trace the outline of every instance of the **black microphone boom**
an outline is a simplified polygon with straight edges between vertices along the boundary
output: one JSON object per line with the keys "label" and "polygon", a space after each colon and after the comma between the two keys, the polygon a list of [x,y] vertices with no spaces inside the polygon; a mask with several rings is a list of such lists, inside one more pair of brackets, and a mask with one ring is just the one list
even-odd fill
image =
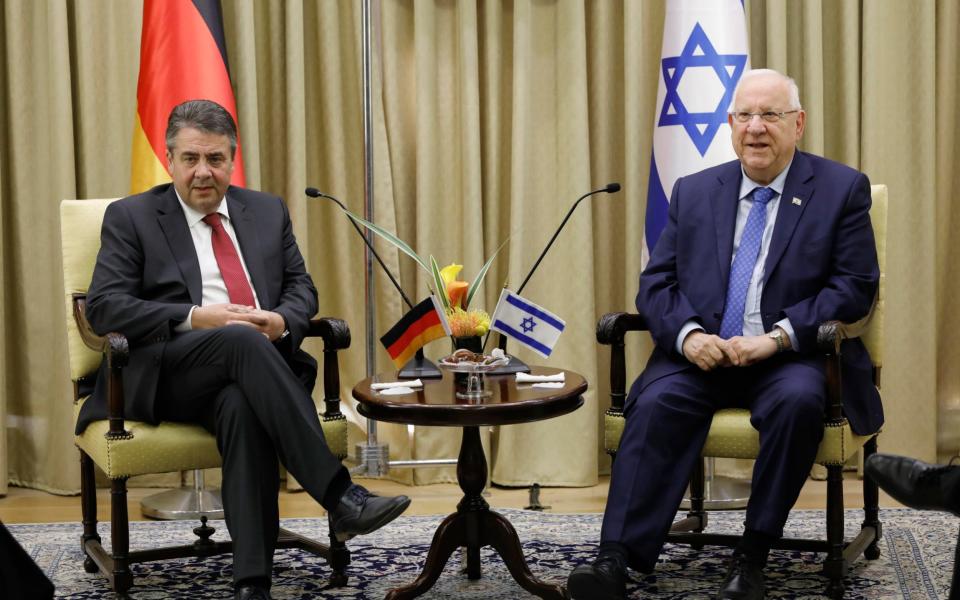
{"label": "black microphone boom", "polygon": [[317,189],[312,187],[305,188],[305,194],[310,197],[317,198],[326,198],[336,203],[344,212],[353,225],[355,229],[378,262],[386,274],[409,308],[412,309],[413,305],[400,286],[390,271],[384,263],[360,228],[358,224],[349,213],[346,208],[337,198],[321,192]]}
{"label": "black microphone boom", "polygon": [[[344,205],[336,197],[320,192],[317,188],[308,187],[304,190],[306,195],[313,198],[324,198],[335,202],[345,213],[364,242],[367,247],[380,265],[410,310],[412,310],[414,306],[390,271],[375,250],[373,246],[364,234],[356,220],[351,216]],[[399,378],[441,378],[442,374],[437,367],[424,357],[422,346],[404,367],[398,373]]]}
{"label": "black microphone boom", "polygon": [[619,183],[614,182],[608,184],[603,188],[591,191],[582,196],[574,203],[557,229],[542,252],[521,284],[516,293],[521,294],[525,286],[554,242],[557,237],[576,208],[581,201],[590,196],[600,193],[615,193],[620,191],[621,187]]}

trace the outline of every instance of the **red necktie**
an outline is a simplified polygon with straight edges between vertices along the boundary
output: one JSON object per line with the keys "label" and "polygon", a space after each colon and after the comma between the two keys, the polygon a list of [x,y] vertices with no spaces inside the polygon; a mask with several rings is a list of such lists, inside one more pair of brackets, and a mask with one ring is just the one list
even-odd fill
{"label": "red necktie", "polygon": [[235,247],[233,241],[223,227],[219,213],[213,213],[205,216],[202,220],[212,228],[212,248],[223,279],[227,289],[230,302],[252,307],[256,306],[254,296]]}

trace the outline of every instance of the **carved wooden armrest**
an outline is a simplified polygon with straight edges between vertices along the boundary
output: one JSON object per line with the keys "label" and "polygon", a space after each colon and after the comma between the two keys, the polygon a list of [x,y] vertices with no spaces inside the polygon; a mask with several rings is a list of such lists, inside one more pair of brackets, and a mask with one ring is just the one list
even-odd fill
{"label": "carved wooden armrest", "polygon": [[325,317],[311,320],[307,335],[309,337],[320,337],[324,340],[323,361],[323,389],[325,406],[323,416],[324,421],[336,420],[345,418],[340,411],[340,380],[338,356],[338,351],[348,348],[351,342],[351,337],[349,327],[345,321],[337,318]]}
{"label": "carved wooden armrest", "polygon": [[616,343],[623,343],[623,339],[627,331],[642,331],[647,329],[645,322],[639,314],[635,314],[620,312],[604,314],[598,322],[596,332],[597,341],[602,344],[607,345],[612,345]]}
{"label": "carved wooden armrest", "polygon": [[86,294],[73,293],[73,313],[82,341],[91,349],[101,353],[105,357],[108,375],[107,401],[109,428],[105,436],[109,439],[126,439],[132,436],[124,428],[124,404],[121,371],[129,362],[129,346],[127,338],[120,333],[112,332],[100,337],[93,330],[85,316],[86,304]]}
{"label": "carved wooden armrest", "polygon": [[612,415],[622,415],[626,394],[626,375],[624,338],[627,331],[640,331],[648,329],[644,320],[640,315],[621,312],[604,314],[598,321],[596,332],[597,341],[601,344],[611,346],[610,377],[610,389],[611,405],[606,414]]}
{"label": "carved wooden armrest", "polygon": [[870,315],[854,323],[845,323],[838,320],[832,320],[821,323],[817,333],[817,346],[823,353],[825,358],[828,401],[826,409],[825,417],[828,422],[840,422],[844,419],[842,409],[841,360],[841,344],[844,340],[858,337],[865,331]]}

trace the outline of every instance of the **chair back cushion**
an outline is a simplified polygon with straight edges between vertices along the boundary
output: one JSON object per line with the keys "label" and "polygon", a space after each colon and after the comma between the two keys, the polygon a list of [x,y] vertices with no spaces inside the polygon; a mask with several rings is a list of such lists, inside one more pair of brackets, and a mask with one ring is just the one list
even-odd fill
{"label": "chair back cushion", "polygon": [[885,270],[888,194],[886,185],[880,184],[871,186],[872,206],[870,214],[875,237],[880,271],[880,275],[877,300],[865,332],[861,337],[869,353],[875,367],[881,367],[883,363],[883,351],[885,300]]}
{"label": "chair back cushion", "polygon": [[100,233],[104,213],[108,204],[116,199],[96,199],[92,200],[65,200],[60,203],[60,215],[61,243],[65,297],[65,314],[67,330],[71,380],[76,380],[95,371],[100,364],[101,356],[98,352],[91,350],[83,343],[73,315],[72,296],[76,293],[85,293],[89,285],[100,246]]}

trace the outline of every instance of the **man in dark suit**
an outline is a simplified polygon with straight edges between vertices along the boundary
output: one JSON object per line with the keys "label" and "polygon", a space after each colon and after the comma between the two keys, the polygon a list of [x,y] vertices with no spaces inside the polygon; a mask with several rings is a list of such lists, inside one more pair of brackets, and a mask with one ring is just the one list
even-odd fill
{"label": "man in dark suit", "polygon": [[[327,447],[310,391],[317,375],[317,361],[298,348],[317,309],[317,294],[294,238],[287,210],[281,198],[229,185],[236,146],[236,127],[230,114],[215,102],[196,100],[177,105],[170,114],[166,134],[167,157],[173,182],[110,204],[104,216],[100,249],[88,294],[87,317],[96,333],[119,332],[127,336],[131,348],[129,365],[122,371],[126,414],[131,420],[198,422],[214,433],[223,459],[223,499],[226,522],[234,543],[234,579],[237,599],[269,598],[272,557],[278,533],[279,461],[331,515],[334,533],[342,540],[373,531],[397,517],[410,504],[407,497],[380,498],[353,483],[345,468]],[[102,368],[92,397],[84,406],[76,427],[79,433],[92,420],[106,418],[105,373]]]}
{"label": "man in dark suit", "polygon": [[[640,279],[637,308],[648,324],[656,346],[644,371],[631,388],[625,407],[626,424],[614,465],[597,561],[574,569],[567,582],[573,599],[624,598],[627,565],[647,573],[653,569],[716,409],[735,406],[750,408],[752,425],[760,431],[760,446],[742,539],[717,598],[763,598],[763,567],[812,466],[823,432],[825,377],[823,362],[815,356],[817,325],[832,318],[852,322],[868,314],[878,287],[879,271],[869,212],[871,202],[869,182],[863,174],[834,162],[795,150],[806,123],[795,82],[773,70],[755,70],[742,75],[729,118],[737,160],[677,180],[672,193],[667,224]],[[859,339],[843,343],[845,410],[854,432],[873,432],[884,420],[879,398],[871,382],[869,357]]]}

